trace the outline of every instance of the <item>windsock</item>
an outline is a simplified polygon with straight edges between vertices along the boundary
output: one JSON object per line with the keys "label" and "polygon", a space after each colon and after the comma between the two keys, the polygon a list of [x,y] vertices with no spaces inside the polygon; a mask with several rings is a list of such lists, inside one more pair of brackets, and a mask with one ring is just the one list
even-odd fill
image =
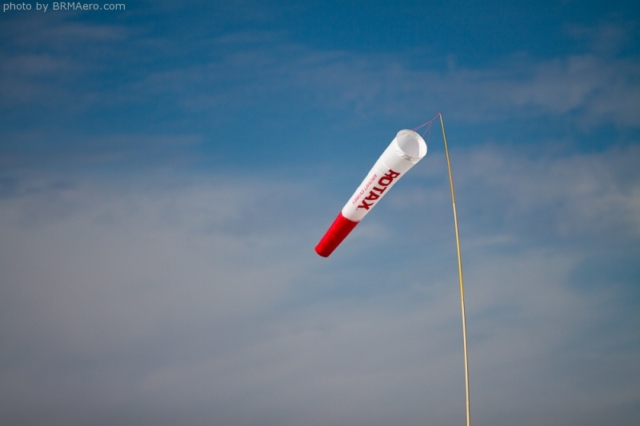
{"label": "windsock", "polygon": [[401,130],[382,154],[337,217],[315,248],[316,252],[321,256],[328,257],[356,226],[399,179],[427,154],[427,145],[421,136],[412,130]]}

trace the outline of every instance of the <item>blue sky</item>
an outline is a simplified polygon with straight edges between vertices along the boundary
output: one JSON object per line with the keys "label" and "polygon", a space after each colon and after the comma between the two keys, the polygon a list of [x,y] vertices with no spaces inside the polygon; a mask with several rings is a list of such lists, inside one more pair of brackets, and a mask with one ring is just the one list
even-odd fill
{"label": "blue sky", "polygon": [[473,424],[480,425],[636,425],[640,419],[640,167],[640,16],[632,2],[369,2],[158,2],[130,2],[120,11],[40,11],[5,11],[0,21],[0,423],[300,425],[464,424],[464,384],[455,249],[446,167],[439,128],[431,130],[428,153],[327,260],[312,249],[376,159],[400,129],[416,127],[441,111],[446,122],[456,185],[466,282]]}

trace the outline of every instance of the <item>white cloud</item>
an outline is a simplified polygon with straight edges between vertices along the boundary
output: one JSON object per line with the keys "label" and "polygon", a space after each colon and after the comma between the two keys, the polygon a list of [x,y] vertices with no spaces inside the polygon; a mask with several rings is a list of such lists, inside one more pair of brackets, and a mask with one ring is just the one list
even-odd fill
{"label": "white cloud", "polygon": [[[445,260],[421,240],[408,238],[406,259],[389,263],[380,254],[392,254],[398,234],[393,224],[375,215],[369,225],[386,227],[372,237],[357,236],[328,259],[319,259],[311,249],[329,222],[300,203],[300,195],[311,191],[320,199],[329,198],[316,183],[300,181],[295,184],[248,177],[239,181],[201,176],[188,182],[149,184],[153,179],[109,181],[82,178],[25,180],[0,200],[1,357],[0,380],[4,418],[61,420],[70,423],[95,422],[100,412],[108,411],[119,424],[134,424],[141,419],[167,425],[180,417],[188,423],[263,424],[337,423],[366,424],[449,422],[465,416],[459,314],[454,258]],[[472,396],[476,416],[499,423],[511,423],[527,412],[534,423],[562,424],[590,419],[575,413],[607,410],[635,399],[638,373],[633,364],[638,348],[632,336],[638,313],[621,303],[629,289],[604,283],[585,291],[572,285],[572,274],[592,249],[581,244],[557,245],[557,235],[544,247],[532,247],[515,238],[496,241],[512,248],[507,252],[473,249],[465,250],[470,343]],[[594,181],[616,187],[628,151],[561,159],[533,160],[511,153],[512,169],[494,151],[478,149],[466,156],[456,151],[460,193],[468,198],[471,179],[497,190],[518,213],[531,217],[590,180],[579,173],[601,165]],[[576,178],[550,194],[540,190],[521,195],[548,173],[549,180],[569,170]],[[411,224],[411,207],[424,200],[406,200],[400,185],[388,208],[403,210]],[[600,200],[600,186],[585,185],[576,208]],[[432,227],[450,235],[450,207],[445,204],[447,216],[434,214]],[[466,213],[467,230],[480,229],[485,219]],[[492,218],[516,232],[511,214]],[[587,216],[571,232],[585,234],[592,218]],[[597,329],[611,322],[621,327],[607,334]],[[492,233],[477,231],[467,239],[486,238]]]}
{"label": "white cloud", "polygon": [[[113,102],[138,104],[152,101],[161,94],[168,107],[178,107],[186,113],[208,113],[215,122],[233,117],[233,110],[255,106],[272,108],[284,105],[331,111],[347,109],[368,120],[378,117],[402,117],[406,120],[420,120],[426,111],[444,110],[450,118],[471,122],[561,116],[577,117],[582,126],[589,127],[607,123],[635,127],[640,126],[637,79],[640,74],[640,65],[635,57],[606,55],[599,51],[572,54],[551,59],[540,59],[521,53],[481,68],[445,68],[446,58],[428,62],[432,65],[418,67],[414,63],[428,53],[414,51],[391,54],[367,54],[344,51],[323,51],[289,40],[284,32],[243,31],[204,38],[185,47],[201,58],[195,62],[177,54],[175,41],[147,37],[142,29],[125,31],[118,27],[93,26],[61,21],[38,30],[36,38],[46,38],[49,49],[45,52],[30,37],[20,42],[26,46],[19,55],[4,54],[2,80],[5,102],[20,100],[50,105],[52,99],[60,99],[60,108],[71,108],[64,95],[73,94],[75,103],[82,100],[83,108],[100,108]],[[119,83],[107,86],[103,94],[81,86],[88,77],[111,83],[111,77],[102,71],[113,68],[114,63],[129,65],[121,70]],[[88,56],[81,50],[66,50],[61,47],[80,36],[84,43],[95,43]],[[37,68],[62,78],[43,81],[32,74]],[[154,60],[150,50],[165,58],[162,67],[147,67]],[[74,72],[59,68],[64,64]]]}
{"label": "white cloud", "polygon": [[531,158],[508,149],[502,151],[498,147],[474,149],[468,155],[458,152],[461,162],[462,178],[474,188],[468,194],[471,198],[466,204],[468,210],[473,211],[475,202],[481,210],[491,214],[499,213],[489,206],[496,198],[501,199],[502,214],[512,220],[536,230],[571,238],[591,236],[618,238],[637,238],[640,234],[639,210],[640,178],[636,165],[640,152],[636,144],[621,148],[614,148],[602,153],[571,154],[565,157],[553,158],[543,157]]}

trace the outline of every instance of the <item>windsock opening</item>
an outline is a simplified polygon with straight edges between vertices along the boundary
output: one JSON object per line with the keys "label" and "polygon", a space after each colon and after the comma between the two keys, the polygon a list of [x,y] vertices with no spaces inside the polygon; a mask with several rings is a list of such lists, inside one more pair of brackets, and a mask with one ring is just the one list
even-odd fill
{"label": "windsock opening", "polygon": [[415,163],[424,157],[427,152],[427,146],[423,138],[413,130],[401,130],[396,137],[397,146],[402,153],[403,157],[412,162]]}

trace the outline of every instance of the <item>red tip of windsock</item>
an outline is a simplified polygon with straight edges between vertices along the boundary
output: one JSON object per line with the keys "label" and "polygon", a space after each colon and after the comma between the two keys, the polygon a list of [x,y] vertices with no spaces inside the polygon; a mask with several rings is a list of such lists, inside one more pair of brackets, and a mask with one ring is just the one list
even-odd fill
{"label": "red tip of windsock", "polygon": [[315,248],[315,251],[321,256],[328,257],[346,237],[355,227],[360,222],[355,222],[348,219],[343,216],[341,212],[339,214],[323,237]]}

